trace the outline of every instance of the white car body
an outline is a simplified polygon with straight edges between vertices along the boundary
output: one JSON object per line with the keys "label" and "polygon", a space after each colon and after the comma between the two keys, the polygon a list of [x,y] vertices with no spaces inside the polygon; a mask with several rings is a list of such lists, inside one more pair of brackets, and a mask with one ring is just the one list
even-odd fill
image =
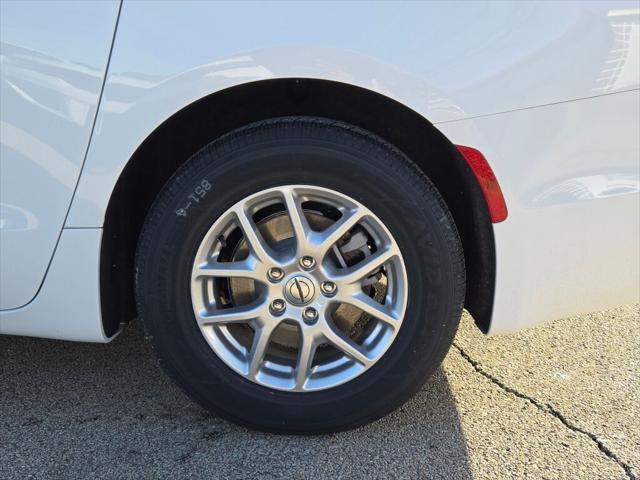
{"label": "white car body", "polygon": [[634,1],[510,3],[460,2],[389,3],[259,2],[81,2],[1,3],[1,34],[0,333],[106,343],[115,333],[105,330],[101,306],[100,258],[107,208],[122,172],[145,140],[173,115],[208,96],[279,79],[316,79],[354,86],[394,100],[429,121],[453,144],[471,146],[484,154],[500,184],[508,210],[507,220],[492,225],[495,239],[495,278],[488,334],[515,331],[543,321],[638,300],[640,284],[640,10]]}

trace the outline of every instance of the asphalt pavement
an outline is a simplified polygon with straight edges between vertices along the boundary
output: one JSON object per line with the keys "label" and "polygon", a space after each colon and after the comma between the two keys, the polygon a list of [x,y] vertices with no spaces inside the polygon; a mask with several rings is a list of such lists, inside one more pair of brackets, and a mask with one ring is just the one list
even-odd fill
{"label": "asphalt pavement", "polygon": [[637,479],[640,475],[640,305],[632,306],[561,320],[516,335],[485,338],[465,315],[454,345],[441,368],[415,397],[401,409],[371,425],[347,433],[310,437],[272,435],[250,431],[210,415],[183,395],[160,370],[135,321],[112,344],[102,345],[0,336],[0,478],[222,478],[378,478],[489,479],[525,478],[542,479]]}

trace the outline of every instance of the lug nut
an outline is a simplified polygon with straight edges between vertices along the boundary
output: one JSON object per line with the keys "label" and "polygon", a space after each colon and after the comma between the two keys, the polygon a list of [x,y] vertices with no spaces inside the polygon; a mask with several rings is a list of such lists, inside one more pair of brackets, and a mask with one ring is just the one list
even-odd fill
{"label": "lug nut", "polygon": [[337,289],[337,288],[336,284],[330,281],[326,281],[321,284],[321,289],[324,295],[329,296],[330,296],[334,295]]}
{"label": "lug nut", "polygon": [[309,256],[303,256],[300,260],[299,262],[301,267],[306,270],[310,270],[314,267],[316,263],[314,258]]}
{"label": "lug nut", "polygon": [[304,310],[303,314],[303,318],[306,324],[314,324],[318,317],[318,313],[316,309],[312,307],[308,307]]}
{"label": "lug nut", "polygon": [[280,299],[276,299],[271,302],[270,307],[271,312],[275,315],[280,315],[284,312],[286,308],[286,304],[284,300]]}
{"label": "lug nut", "polygon": [[274,282],[278,282],[284,278],[284,271],[281,269],[277,267],[273,267],[268,270],[267,275],[270,281]]}

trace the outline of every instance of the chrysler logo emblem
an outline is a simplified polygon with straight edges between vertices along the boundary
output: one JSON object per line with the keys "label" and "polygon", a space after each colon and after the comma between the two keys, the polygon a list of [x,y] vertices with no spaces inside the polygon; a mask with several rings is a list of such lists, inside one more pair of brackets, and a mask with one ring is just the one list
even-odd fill
{"label": "chrysler logo emblem", "polygon": [[307,278],[303,276],[297,276],[290,279],[285,286],[285,294],[290,303],[297,305],[303,305],[310,302],[313,298],[315,293],[315,288],[312,282]]}

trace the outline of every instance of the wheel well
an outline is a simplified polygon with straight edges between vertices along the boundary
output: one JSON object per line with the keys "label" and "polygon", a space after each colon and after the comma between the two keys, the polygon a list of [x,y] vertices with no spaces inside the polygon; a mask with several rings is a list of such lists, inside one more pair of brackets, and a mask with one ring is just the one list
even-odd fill
{"label": "wheel well", "polygon": [[494,296],[495,250],[492,225],[482,193],[470,168],[452,143],[422,116],[398,102],[375,92],[343,83],[311,79],[279,79],[248,83],[211,94],[185,107],[164,122],[145,139],[128,162],[117,182],[106,210],[100,264],[101,304],[105,331],[109,336],[116,332],[120,323],[128,321],[136,315],[134,296],[134,259],[138,236],[149,208],[168,179],[194,153],[220,135],[252,122],[280,116],[305,115],[335,119],[366,129],[395,145],[417,164],[437,187],[451,211],[463,243],[467,280],[465,305],[483,331],[488,329]]}

